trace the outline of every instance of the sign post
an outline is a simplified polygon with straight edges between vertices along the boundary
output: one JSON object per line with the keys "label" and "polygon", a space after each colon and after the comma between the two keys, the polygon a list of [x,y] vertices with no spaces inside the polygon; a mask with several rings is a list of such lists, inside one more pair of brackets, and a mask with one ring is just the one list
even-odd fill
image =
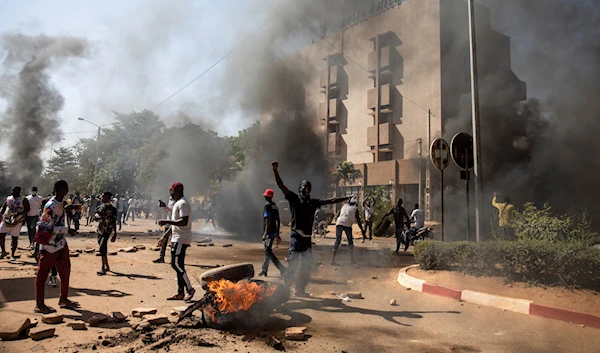
{"label": "sign post", "polygon": [[438,138],[431,143],[430,152],[431,160],[435,167],[439,169],[441,173],[441,179],[440,183],[441,187],[440,195],[441,201],[441,240],[444,241],[444,169],[448,166],[449,162],[450,154],[450,149],[447,142],[444,139]]}
{"label": "sign post", "polygon": [[466,194],[467,216],[467,241],[470,241],[470,210],[469,189],[470,169],[474,167],[473,148],[473,139],[468,133],[458,133],[453,138],[451,142],[451,155],[454,162],[461,170],[461,178],[464,170],[464,172],[466,183]]}

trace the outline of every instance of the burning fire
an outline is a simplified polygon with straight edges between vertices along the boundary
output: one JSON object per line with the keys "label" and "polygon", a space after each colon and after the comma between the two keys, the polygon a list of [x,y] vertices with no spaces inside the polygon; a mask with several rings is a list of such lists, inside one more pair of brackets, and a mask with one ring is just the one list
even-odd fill
{"label": "burning fire", "polygon": [[[208,283],[208,290],[214,294],[213,301],[217,305],[218,311],[222,314],[244,311],[248,311],[253,305],[262,301],[273,294],[277,287],[274,285],[266,285],[244,280],[236,283],[222,278],[221,280]],[[211,318],[216,319],[216,313],[210,310]]]}

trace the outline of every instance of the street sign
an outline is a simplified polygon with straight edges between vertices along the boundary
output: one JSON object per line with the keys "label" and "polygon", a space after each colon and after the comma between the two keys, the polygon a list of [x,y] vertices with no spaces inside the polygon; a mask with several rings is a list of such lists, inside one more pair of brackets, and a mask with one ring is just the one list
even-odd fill
{"label": "street sign", "polygon": [[448,166],[450,157],[449,155],[450,150],[448,144],[444,139],[438,138],[432,142],[430,150],[430,154],[432,162],[437,169],[444,170]]}
{"label": "street sign", "polygon": [[473,151],[473,139],[469,134],[465,133],[457,133],[453,138],[451,142],[451,155],[454,162],[459,168],[463,170],[467,170],[473,168],[474,164]]}

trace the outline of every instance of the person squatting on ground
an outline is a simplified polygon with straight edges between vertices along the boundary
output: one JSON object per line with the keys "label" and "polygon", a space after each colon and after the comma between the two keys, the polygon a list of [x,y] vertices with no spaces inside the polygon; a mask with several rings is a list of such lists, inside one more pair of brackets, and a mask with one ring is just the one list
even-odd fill
{"label": "person squatting on ground", "polygon": [[45,305],[45,282],[52,267],[56,265],[61,282],[59,305],[62,308],[66,308],[71,309],[79,307],[79,304],[68,299],[68,293],[71,267],[68,244],[67,246],[66,234],[75,235],[75,230],[65,226],[65,216],[69,213],[74,213],[73,207],[66,204],[65,196],[68,194],[68,184],[65,180],[60,180],[55,183],[54,188],[55,196],[48,201],[45,205],[38,226],[38,231],[36,234],[36,243],[41,245],[35,283],[36,305],[35,312],[47,314],[56,311]]}
{"label": "person squatting on ground", "polygon": [[5,258],[7,254],[5,247],[5,239],[7,234],[10,234],[11,238],[11,261],[16,261],[15,254],[17,248],[19,235],[25,216],[30,210],[29,201],[21,196],[21,186],[15,186],[12,190],[12,194],[8,196],[1,209],[0,214],[2,214],[2,221],[0,224],[0,249],[1,247],[0,259]]}
{"label": "person squatting on ground", "polygon": [[[165,225],[165,231],[163,237],[166,237],[165,241],[159,242],[160,252],[159,258],[152,261],[155,263],[164,263],[164,257],[165,259],[167,245],[170,240],[171,236],[171,230],[169,225]],[[173,207],[175,202],[171,196],[169,199],[169,203],[165,204],[162,200],[159,200],[159,207],[163,209],[167,214],[167,219],[170,220],[171,218]]]}
{"label": "person squatting on ground", "polygon": [[30,209],[27,213],[26,222],[28,233],[29,240],[31,249],[35,248],[34,247],[34,239],[36,231],[36,227],[41,211],[43,198],[38,195],[38,190],[36,186],[33,186],[31,190],[31,194],[26,198],[29,204]]}
{"label": "person squatting on ground", "polygon": [[291,224],[290,243],[288,253],[288,268],[285,274],[285,284],[290,287],[295,276],[299,262],[301,262],[300,269],[297,278],[294,293],[295,296],[310,296],[305,290],[310,274],[310,269],[312,262],[311,241],[312,227],[314,214],[317,208],[323,205],[333,204],[345,201],[350,197],[335,198],[324,200],[314,199],[310,199],[311,183],[304,179],[299,186],[299,194],[290,191],[284,184],[278,172],[278,161],[271,164],[277,184],[280,189],[284,194],[289,203],[291,214]]}
{"label": "person squatting on ground", "polygon": [[357,204],[359,199],[356,195],[352,195],[346,204],[344,204],[340,210],[336,222],[336,240],[333,247],[333,255],[331,263],[333,265],[339,265],[335,262],[335,258],[342,239],[342,233],[345,232],[347,238],[349,251],[350,249],[351,264],[356,264],[354,257],[354,250],[352,230],[352,224],[357,223],[361,231],[363,240],[365,237],[365,232],[362,225]]}
{"label": "person squatting on ground", "polygon": [[369,236],[369,240],[372,241],[373,230],[374,208],[375,202],[371,194],[363,202],[363,206],[365,214],[365,221],[364,228],[365,232],[364,231],[361,243],[363,243],[366,239],[366,234],[368,230]]}
{"label": "person squatting on ground", "polygon": [[384,218],[393,215],[395,226],[396,248],[395,252],[398,253],[401,244],[405,243],[404,251],[408,251],[407,250],[409,246],[409,241],[404,239],[404,231],[403,233],[404,226],[410,227],[410,218],[407,213],[406,209],[403,206],[403,201],[400,197],[397,202],[396,206],[389,210],[383,217]]}
{"label": "person squatting on ground", "polygon": [[[99,250],[102,260],[102,269],[96,273],[99,275],[104,275],[108,272],[110,272],[107,255],[107,249],[108,241],[115,242],[117,235],[117,212],[115,207],[111,203],[112,193],[108,192],[104,192],[102,196],[102,205],[98,206],[94,215],[94,219],[99,222],[97,230],[98,238]],[[115,234],[110,238],[111,233]]]}
{"label": "person squatting on ground", "polygon": [[[189,247],[192,240],[192,234],[191,229],[192,223],[190,218],[191,214],[191,206],[187,199],[183,196],[184,186],[179,182],[175,182],[169,189],[171,195],[175,201],[172,212],[171,220],[160,220],[158,225],[171,225],[171,240],[172,244],[171,251],[171,266],[177,272],[178,286],[178,293],[167,300],[183,300],[187,302],[191,301],[195,293],[195,289],[192,286],[184,267],[186,251]],[[166,241],[163,236],[160,241]],[[187,288],[187,295],[184,295]]]}
{"label": "person squatting on ground", "polygon": [[274,194],[274,190],[267,188],[263,195],[266,201],[266,203],[263,209],[263,233],[262,238],[264,245],[265,254],[261,272],[260,271],[259,276],[267,276],[268,268],[271,260],[280,272],[282,277],[285,273],[286,268],[281,263],[273,252],[272,250],[274,242],[278,245],[281,241],[280,234],[280,220],[279,211],[276,205],[273,201]]}

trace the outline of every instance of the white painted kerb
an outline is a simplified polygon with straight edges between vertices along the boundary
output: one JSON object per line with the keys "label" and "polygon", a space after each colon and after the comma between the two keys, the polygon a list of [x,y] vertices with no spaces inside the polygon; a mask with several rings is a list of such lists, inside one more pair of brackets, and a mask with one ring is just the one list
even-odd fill
{"label": "white painted kerb", "polygon": [[408,269],[420,266],[418,265],[413,265],[400,269],[398,276],[397,281],[403,286],[422,293],[423,284],[427,281],[421,279],[415,278],[411,276],[406,273]]}
{"label": "white painted kerb", "polygon": [[484,305],[506,310],[525,314],[529,314],[530,305],[532,301],[523,299],[503,297],[480,292],[468,290],[463,290],[462,292],[461,299],[467,302]]}

